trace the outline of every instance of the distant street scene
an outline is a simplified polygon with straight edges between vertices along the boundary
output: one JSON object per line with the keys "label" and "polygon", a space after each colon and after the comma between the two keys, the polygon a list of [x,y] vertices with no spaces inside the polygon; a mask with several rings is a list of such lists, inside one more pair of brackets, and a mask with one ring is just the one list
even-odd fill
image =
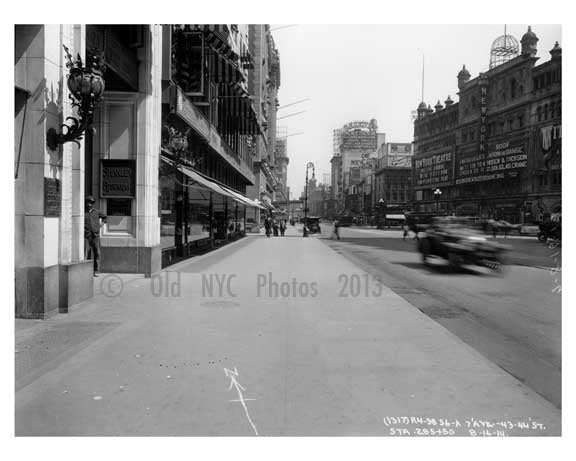
{"label": "distant street scene", "polygon": [[562,25],[554,24],[186,24],[28,24],[14,24],[14,198],[15,436],[208,437],[563,437],[562,298],[565,294],[562,275]]}

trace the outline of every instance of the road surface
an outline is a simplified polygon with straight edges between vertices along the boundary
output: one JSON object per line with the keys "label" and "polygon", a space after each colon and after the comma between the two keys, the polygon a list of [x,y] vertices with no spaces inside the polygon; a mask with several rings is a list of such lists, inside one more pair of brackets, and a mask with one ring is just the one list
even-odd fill
{"label": "road surface", "polygon": [[519,238],[497,239],[512,247],[508,259],[511,263],[504,275],[497,275],[483,268],[467,268],[456,274],[450,272],[444,261],[438,260],[430,267],[424,266],[416,249],[416,242],[410,237],[403,241],[401,231],[354,228],[341,228],[341,241],[329,240],[330,226],[324,225],[322,238],[325,243],[371,274],[376,275],[391,289],[495,363],[525,383],[560,408],[561,404],[561,272],[560,248],[551,248],[533,238]]}
{"label": "road surface", "polygon": [[[331,249],[319,237],[300,238],[292,227],[285,238],[250,237],[175,266],[150,279],[103,274],[95,282],[101,285],[98,295],[67,313],[44,321],[16,321],[16,436],[409,436],[545,436],[561,434],[561,411],[546,399],[483,356],[383,284],[365,278],[366,271]],[[342,277],[369,283],[370,291],[343,293]]]}

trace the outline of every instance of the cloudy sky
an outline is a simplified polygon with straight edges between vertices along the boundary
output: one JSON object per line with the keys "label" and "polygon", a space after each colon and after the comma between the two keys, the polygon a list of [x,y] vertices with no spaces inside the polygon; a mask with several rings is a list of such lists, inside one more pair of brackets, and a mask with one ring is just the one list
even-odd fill
{"label": "cloudy sky", "polygon": [[[293,25],[272,24],[273,36],[280,54],[281,70],[280,107],[310,97],[306,102],[280,109],[278,117],[304,112],[278,121],[278,126],[286,127],[289,134],[302,133],[288,138],[288,151],[290,159],[288,178],[292,198],[298,198],[303,190],[306,163],[310,161],[316,165],[316,177],[322,182],[323,173],[329,173],[332,150],[332,130],[352,120],[377,120],[379,131],[386,133],[387,142],[411,142],[413,133],[412,114],[421,100],[423,55],[425,67],[424,100],[433,107],[439,99],[443,103],[449,95],[457,102],[457,74],[464,63],[473,77],[489,68],[491,42],[504,33],[504,24],[490,25]],[[538,55],[542,62],[549,59],[549,51],[557,40],[561,45],[561,25],[532,25],[532,29],[539,38]],[[507,32],[520,40],[529,24],[507,25]]]}

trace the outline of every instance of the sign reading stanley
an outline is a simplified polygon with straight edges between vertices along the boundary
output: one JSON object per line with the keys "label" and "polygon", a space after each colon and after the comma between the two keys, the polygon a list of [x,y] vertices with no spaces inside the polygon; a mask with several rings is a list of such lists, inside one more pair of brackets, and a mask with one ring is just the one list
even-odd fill
{"label": "sign reading stanley", "polygon": [[131,198],[135,197],[135,184],[136,168],[135,160],[119,160],[103,159],[101,162],[101,173],[100,184],[101,186],[100,195],[102,197]]}

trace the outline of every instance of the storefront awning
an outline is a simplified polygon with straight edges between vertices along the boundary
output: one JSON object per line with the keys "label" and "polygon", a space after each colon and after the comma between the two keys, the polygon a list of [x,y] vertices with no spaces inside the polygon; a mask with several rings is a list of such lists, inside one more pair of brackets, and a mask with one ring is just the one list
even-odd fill
{"label": "storefront awning", "polygon": [[230,31],[229,25],[225,24],[178,24],[173,27],[178,30],[182,30],[183,33],[194,33],[201,32],[205,35],[207,43],[219,53],[224,55],[230,59],[239,59],[238,54],[233,50],[229,39]]}
{"label": "storefront awning", "polygon": [[[235,199],[235,197],[217,184],[205,178],[190,168],[182,165],[180,165],[179,170],[195,182],[201,186],[213,192]],[[173,166],[176,164],[174,162],[165,156],[161,154],[161,159],[167,163]]]}
{"label": "storefront awning", "polygon": [[245,204],[246,206],[258,208],[262,209],[266,209],[266,208],[259,204],[246,197],[238,192],[232,190],[226,187],[222,186],[219,186],[226,190],[237,198],[239,202]]}
{"label": "storefront awning", "polygon": [[[241,194],[206,178],[199,173],[190,168],[180,164],[179,170],[199,185],[206,189],[232,199],[237,202],[247,206],[265,209],[263,207]],[[161,155],[161,160],[174,167],[175,162],[169,159],[167,156]]]}

